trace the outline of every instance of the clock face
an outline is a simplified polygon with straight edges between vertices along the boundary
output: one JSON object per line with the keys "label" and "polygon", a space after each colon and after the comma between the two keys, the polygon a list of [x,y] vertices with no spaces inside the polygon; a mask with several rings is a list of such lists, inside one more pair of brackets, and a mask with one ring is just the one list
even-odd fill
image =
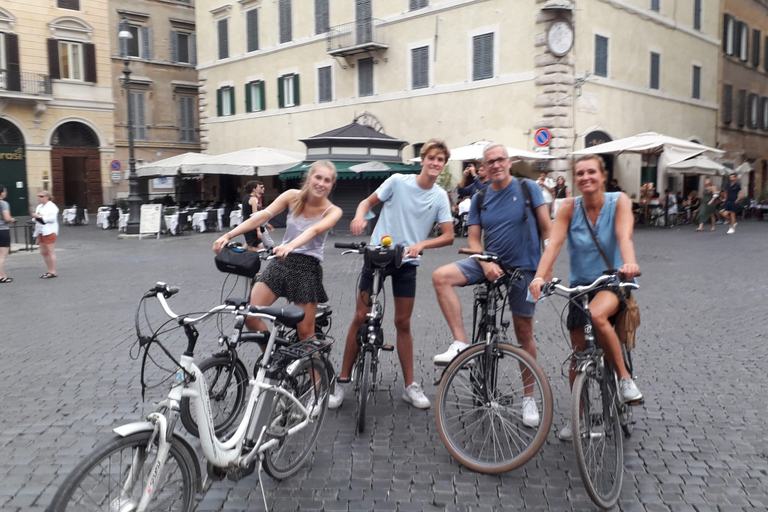
{"label": "clock face", "polygon": [[573,44],[574,38],[573,30],[570,24],[565,21],[557,21],[550,26],[547,36],[547,41],[550,52],[559,57],[563,56],[569,52]]}

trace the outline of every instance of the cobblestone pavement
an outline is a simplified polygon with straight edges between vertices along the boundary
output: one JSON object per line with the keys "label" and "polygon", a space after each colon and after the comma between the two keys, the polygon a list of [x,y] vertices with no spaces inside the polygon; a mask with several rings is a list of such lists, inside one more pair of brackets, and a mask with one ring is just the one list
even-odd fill
{"label": "cobblestone pavement", "polygon": [[[638,383],[646,397],[646,406],[635,408],[636,431],[625,443],[626,472],[619,509],[656,511],[765,510],[768,506],[768,416],[764,396],[768,389],[766,337],[768,222],[741,222],[735,235],[727,236],[723,225],[715,232],[696,233],[691,226],[668,230],[639,230],[634,237],[643,276],[638,296],[643,316],[634,358]],[[224,277],[214,269],[210,247],[215,235],[209,233],[157,240],[118,240],[115,233],[90,226],[63,227],[58,245],[59,279],[38,280],[45,269],[40,254],[13,253],[5,266],[14,283],[0,285],[3,369],[0,373],[0,511],[43,511],[58,486],[80,458],[109,436],[113,427],[136,420],[153,407],[140,401],[139,362],[127,357],[134,338],[134,309],[142,293],[158,279],[182,287],[171,303],[177,311],[201,311],[218,303]],[[467,470],[452,459],[439,439],[433,409],[418,411],[403,402],[401,377],[395,354],[384,353],[380,386],[365,434],[355,434],[355,405],[349,401],[336,411],[329,411],[314,456],[296,475],[280,483],[265,476],[263,482],[274,511],[299,510],[594,510],[580,480],[571,446],[556,439],[555,431],[563,426],[569,410],[568,384],[561,370],[568,353],[558,322],[562,301],[553,298],[538,306],[535,331],[540,363],[552,381],[556,407],[553,429],[539,454],[521,468],[499,476],[487,476]],[[449,341],[449,334],[436,303],[429,275],[437,266],[458,259],[455,248],[465,242],[459,238],[453,247],[426,252],[419,274],[419,289],[412,324],[416,348],[416,375],[433,401],[439,372],[431,363],[432,355]],[[361,262],[358,256],[340,257],[330,244],[326,251],[325,280],[334,310],[332,334],[340,341],[332,357],[337,367],[353,305],[355,279]],[[253,475],[237,483],[217,482],[197,506],[198,511],[264,510],[256,479]],[[562,254],[555,271],[566,278],[567,258]],[[217,350],[213,343],[200,342],[200,355]],[[161,390],[149,390],[148,401],[160,399]],[[394,340],[389,308],[386,334]],[[463,304],[469,304],[471,290],[462,291]],[[242,356],[252,363],[257,354],[245,352]],[[200,339],[212,339],[213,325]]]}

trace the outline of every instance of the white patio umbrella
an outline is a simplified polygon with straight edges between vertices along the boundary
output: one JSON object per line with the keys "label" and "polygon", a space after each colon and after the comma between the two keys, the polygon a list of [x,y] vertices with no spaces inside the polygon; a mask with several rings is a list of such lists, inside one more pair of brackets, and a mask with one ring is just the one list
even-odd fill
{"label": "white patio umbrella", "polygon": [[590,147],[575,151],[572,155],[597,154],[607,154],[630,153],[653,154],[664,152],[669,165],[698,155],[705,152],[720,154],[724,153],[724,151],[689,141],[664,135],[654,132],[647,132]]}
{"label": "white patio umbrella", "polygon": [[138,166],[136,172],[139,177],[170,176],[175,176],[180,171],[185,174],[200,174],[199,166],[210,157],[204,154],[191,152],[178,155],[158,161],[142,164]]}
{"label": "white patio umbrella", "polygon": [[304,154],[298,152],[288,151],[265,147],[254,147],[233,152],[210,156],[208,160],[201,167],[201,172],[205,174],[222,174],[251,176],[257,174],[261,176],[270,176],[277,175],[281,171],[294,166],[304,160]]}
{"label": "white patio umbrella", "polygon": [[667,172],[676,175],[688,174],[716,176],[717,175],[727,175],[730,170],[723,165],[705,156],[701,155],[696,157],[671,164],[667,166]]}
{"label": "white patio umbrella", "polygon": [[[492,142],[483,140],[474,142],[468,145],[451,149],[451,156],[448,161],[481,161],[483,157],[483,152],[486,146]],[[556,158],[553,156],[519,149],[510,147],[506,147],[507,151],[510,158],[514,158],[534,160],[551,160]],[[419,162],[422,160],[419,157],[409,160],[415,162]]]}

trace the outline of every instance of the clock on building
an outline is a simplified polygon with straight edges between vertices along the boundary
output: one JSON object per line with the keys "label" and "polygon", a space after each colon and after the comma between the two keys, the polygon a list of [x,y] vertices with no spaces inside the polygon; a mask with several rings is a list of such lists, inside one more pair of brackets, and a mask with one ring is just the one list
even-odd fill
{"label": "clock on building", "polygon": [[569,22],[562,20],[553,22],[549,29],[547,35],[547,42],[550,52],[557,57],[561,57],[568,53],[573,46],[574,38],[573,28]]}

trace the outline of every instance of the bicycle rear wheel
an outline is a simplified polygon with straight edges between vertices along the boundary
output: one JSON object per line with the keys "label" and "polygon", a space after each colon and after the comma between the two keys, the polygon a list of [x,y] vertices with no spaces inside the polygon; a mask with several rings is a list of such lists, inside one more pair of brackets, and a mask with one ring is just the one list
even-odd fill
{"label": "bicycle rear wheel", "polygon": [[309,456],[313,449],[321,428],[328,404],[329,386],[325,360],[317,356],[304,358],[292,369],[290,374],[278,385],[291,393],[306,408],[310,410],[309,423],[302,429],[291,435],[285,435],[287,431],[301,423],[305,417],[294,402],[288,398],[279,394],[275,395],[272,411],[267,428],[268,435],[282,437],[278,446],[268,451],[263,462],[263,468],[268,475],[279,480],[289,477],[297,471]]}
{"label": "bicycle rear wheel", "polygon": [[[621,489],[623,477],[623,454],[622,433],[615,401],[615,390],[604,381],[598,380],[594,375],[594,369],[590,368],[585,372],[579,373],[574,381],[572,393],[572,417],[573,445],[582,481],[589,495],[595,504],[604,509],[610,509],[617,503]],[[612,371],[606,367],[605,372],[605,380],[613,379]]]}
{"label": "bicycle rear wheel", "polygon": [[[209,358],[202,362],[199,367],[208,384],[208,393],[215,433],[219,437],[230,429],[240,417],[245,407],[248,382],[248,373],[242,362],[238,359],[232,363],[228,355],[224,353]],[[200,437],[194,409],[189,398],[182,398],[180,405],[180,418],[187,431],[195,437]]]}
{"label": "bicycle rear wheel", "polygon": [[[79,462],[55,494],[46,512],[107,510],[124,511],[135,510],[144,492],[147,480],[156,462],[157,443],[148,444],[153,432],[145,431],[124,437],[116,436],[101,445]],[[146,509],[154,512],[163,511],[187,512],[193,510],[195,489],[193,464],[184,448],[178,445],[179,441],[172,440],[169,454],[165,462],[160,480],[153,487],[153,495]]]}
{"label": "bicycle rear wheel", "polygon": [[[452,456],[471,469],[482,473],[495,474],[515,469],[533,457],[544,443],[551,427],[553,412],[553,397],[547,377],[533,358],[522,349],[505,343],[497,343],[498,350],[488,355],[485,344],[474,345],[460,353],[447,368],[442,378],[437,392],[436,409],[437,424],[442,441]],[[525,396],[533,398],[541,416],[538,426],[531,428],[524,426],[522,419],[522,403]]]}
{"label": "bicycle rear wheel", "polygon": [[362,366],[359,371],[360,384],[358,394],[357,428],[360,433],[364,432],[365,428],[365,421],[367,404],[371,394],[372,360],[372,351],[366,349],[361,355],[361,362]]}

